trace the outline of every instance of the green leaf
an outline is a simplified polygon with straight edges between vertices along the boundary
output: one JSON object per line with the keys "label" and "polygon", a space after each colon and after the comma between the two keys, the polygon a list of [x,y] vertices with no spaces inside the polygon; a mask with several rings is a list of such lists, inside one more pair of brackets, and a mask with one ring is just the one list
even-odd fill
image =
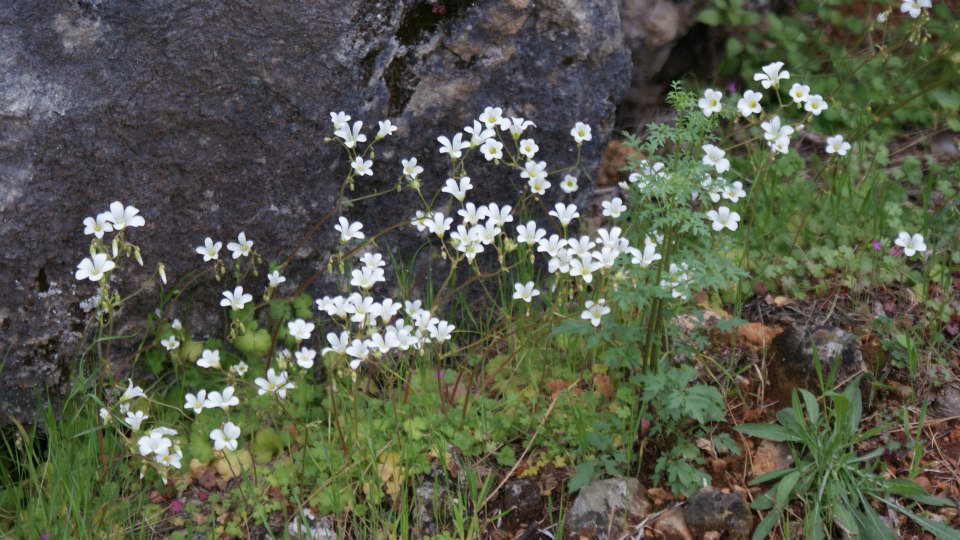
{"label": "green leaf", "polygon": [[568,491],[572,493],[578,490],[593,480],[595,474],[596,462],[591,461],[581,463],[576,466],[575,472],[570,478],[568,482]]}
{"label": "green leaf", "polygon": [[790,499],[794,488],[800,478],[800,471],[795,471],[783,477],[784,478],[776,485],[776,495],[775,502],[778,507],[784,507]]}
{"label": "green leaf", "polygon": [[780,510],[775,510],[767,514],[764,518],[757,526],[752,536],[752,540],[764,540],[768,538],[771,532],[778,522],[780,517]]}
{"label": "green leaf", "polygon": [[816,397],[809,391],[801,389],[800,392],[804,400],[810,422],[810,423],[815,424],[819,423],[820,413],[820,408]]}
{"label": "green leaf", "polygon": [[940,539],[947,540],[956,540],[960,539],[960,530],[949,527],[947,524],[936,522],[921,516],[902,506],[890,500],[882,500],[888,505],[907,516],[914,521],[924,529]]}
{"label": "green leaf", "polygon": [[258,431],[255,437],[253,445],[253,453],[255,461],[259,464],[266,464],[271,460],[274,454],[283,449],[283,442],[277,432],[271,428],[265,427]]}
{"label": "green leaf", "polygon": [[698,17],[698,21],[709,26],[719,26],[722,21],[721,13],[716,8],[707,8],[700,12]]}
{"label": "green leaf", "polygon": [[775,424],[766,424],[754,423],[752,424],[742,424],[734,427],[735,430],[750,436],[778,442],[799,442],[800,438],[795,434],[789,431],[782,426]]}

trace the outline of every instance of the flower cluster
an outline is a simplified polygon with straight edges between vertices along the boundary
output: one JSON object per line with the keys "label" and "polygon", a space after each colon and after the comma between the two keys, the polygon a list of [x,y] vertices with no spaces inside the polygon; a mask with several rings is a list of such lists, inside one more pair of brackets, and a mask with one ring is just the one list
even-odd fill
{"label": "flower cluster", "polygon": [[[144,411],[144,405],[149,401],[147,395],[141,387],[128,380],[128,386],[119,397],[114,408],[102,407],[99,412],[101,419],[106,423],[111,422],[116,414],[120,416],[124,431],[128,429],[131,435],[128,439],[129,443],[141,457],[148,459],[141,470],[141,477],[145,472],[147,467],[152,466],[158,470],[165,483],[168,469],[181,469],[183,454],[178,439],[172,438],[179,433],[170,427],[158,426],[148,431],[142,431],[142,423],[150,417]],[[138,433],[144,433],[134,442],[131,436]]]}

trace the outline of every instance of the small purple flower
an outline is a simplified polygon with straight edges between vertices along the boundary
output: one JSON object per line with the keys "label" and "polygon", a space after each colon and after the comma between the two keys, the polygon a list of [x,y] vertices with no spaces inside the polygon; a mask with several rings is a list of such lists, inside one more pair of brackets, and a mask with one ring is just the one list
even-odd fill
{"label": "small purple flower", "polygon": [[882,249],[882,245],[880,240],[873,240],[871,244],[872,246],[875,251],[879,251]]}
{"label": "small purple flower", "polygon": [[728,92],[732,94],[736,93],[737,89],[737,85],[734,81],[730,81],[727,86],[727,88]]}
{"label": "small purple flower", "polygon": [[891,247],[888,251],[889,255],[891,255],[897,257],[902,257],[903,255],[903,249],[898,246],[891,246]]}

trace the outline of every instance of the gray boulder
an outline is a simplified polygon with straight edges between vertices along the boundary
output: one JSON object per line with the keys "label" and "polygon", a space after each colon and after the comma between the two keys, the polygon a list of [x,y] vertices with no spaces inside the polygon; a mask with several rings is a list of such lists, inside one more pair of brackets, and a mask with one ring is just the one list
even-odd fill
{"label": "gray boulder", "polygon": [[[366,131],[387,117],[400,127],[395,136],[379,145],[374,172],[359,188],[368,193],[394,185],[402,158],[416,156],[425,168],[425,188],[435,189],[446,177],[444,158],[435,152],[437,135],[458,132],[490,104],[537,122],[538,157],[551,164],[572,163],[575,153],[568,131],[577,120],[593,126],[593,141],[584,146],[582,185],[587,187],[613,126],[615,111],[641,58],[632,62],[623,38],[618,0],[215,0],[187,3],[171,0],[54,0],[0,3],[0,246],[4,252],[0,280],[7,286],[0,300],[0,349],[3,353],[0,418],[32,419],[38,398],[61,396],[75,369],[85,329],[80,301],[95,293],[92,284],[75,282],[72,274],[86,247],[80,222],[118,200],[138,207],[148,223],[131,237],[143,247],[147,267],[163,260],[171,277],[181,277],[200,262],[191,249],[208,236],[227,242],[243,229],[267,260],[282,260],[318,219],[338,204],[340,180],[349,166],[344,153],[323,139],[332,135],[328,113],[342,110],[365,122]],[[404,192],[388,203],[362,202],[346,211],[372,231],[407,218],[416,199]],[[315,271],[335,243],[330,225],[301,246],[286,271],[290,287]],[[478,163],[473,194],[479,201],[511,200],[519,185]],[[142,300],[124,308],[116,334],[133,333],[156,302],[156,285],[148,285]],[[197,287],[191,300],[207,310],[207,327],[216,326],[217,287]],[[128,293],[144,285],[146,272],[117,272],[117,287]],[[416,240],[400,235],[389,242],[398,249]],[[130,356],[117,354],[113,361],[124,364]]]}

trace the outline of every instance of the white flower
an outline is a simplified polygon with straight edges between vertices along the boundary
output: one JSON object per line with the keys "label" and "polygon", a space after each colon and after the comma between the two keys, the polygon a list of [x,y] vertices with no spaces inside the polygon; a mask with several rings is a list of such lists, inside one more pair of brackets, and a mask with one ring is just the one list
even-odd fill
{"label": "white flower", "polygon": [[208,368],[214,368],[216,369],[220,368],[220,355],[219,350],[203,350],[200,357],[196,362],[199,367]]}
{"label": "white flower", "polygon": [[382,255],[379,253],[365,253],[360,256],[360,260],[364,267],[372,269],[381,268],[385,267],[386,265]]}
{"label": "white flower", "polygon": [[195,248],[196,253],[202,255],[205,263],[206,262],[217,259],[222,246],[222,242],[214,242],[210,237],[206,237],[203,246],[199,246]]}
{"label": "white flower", "polygon": [[379,268],[373,268],[364,267],[353,269],[351,273],[351,286],[357,287],[364,290],[372,288],[376,283],[385,282],[385,274],[383,270]]}
{"label": "white flower", "polygon": [[904,249],[904,253],[908,258],[918,253],[926,252],[927,248],[923,237],[919,232],[912,235],[906,232],[900,232],[898,237],[894,243]]}
{"label": "white flower", "polygon": [[101,253],[96,253],[89,258],[85,258],[78,264],[75,276],[77,280],[89,279],[91,281],[100,281],[106,273],[114,269],[116,265],[113,261],[108,258],[108,255]]}
{"label": "white flower", "polygon": [[592,253],[588,252],[577,257],[572,257],[570,261],[570,267],[568,274],[574,277],[580,277],[586,283],[591,283],[593,278],[592,273],[601,269],[601,264],[593,258]]}
{"label": "white flower", "polygon": [[546,253],[551,257],[556,257],[561,250],[566,246],[567,240],[559,237],[556,233],[545,239],[541,239],[538,243],[537,251],[541,253]]}
{"label": "white flower", "polygon": [[533,161],[527,161],[524,166],[524,170],[522,171],[520,177],[531,180],[531,188],[533,185],[533,180],[538,180],[545,181],[548,175],[546,171],[547,163],[544,161],[537,162]]}
{"label": "white flower", "polygon": [[530,221],[525,225],[520,224],[517,228],[518,239],[517,239],[518,243],[528,244],[532,245],[537,243],[546,236],[546,231],[538,227],[535,221]]}
{"label": "white flower", "polygon": [[615,197],[609,201],[603,201],[601,205],[603,209],[602,215],[610,217],[615,219],[620,217],[627,209],[620,197]]}
{"label": "white flower", "polygon": [[826,151],[829,155],[835,153],[841,156],[845,156],[851,148],[851,144],[845,141],[842,135],[835,135],[827,138]]}
{"label": "white flower", "polygon": [[234,310],[239,310],[243,309],[244,305],[253,300],[252,294],[244,293],[242,286],[238,286],[232,291],[225,291],[221,294],[225,297],[220,302],[221,307],[230,307]]}
{"label": "white flower", "polygon": [[231,366],[230,371],[240,377],[244,376],[250,367],[244,362],[240,361],[237,365]]}
{"label": "white flower", "polygon": [[548,181],[541,177],[536,178],[531,178],[527,181],[532,193],[539,195],[544,195],[548,189],[552,186],[552,183]]}
{"label": "white flower", "polygon": [[804,105],[804,109],[816,116],[819,116],[821,112],[829,108],[825,100],[819,95],[810,95]]}
{"label": "white flower", "polygon": [[110,412],[105,408],[100,407],[102,408],[99,409],[99,414],[100,418],[106,422],[109,421],[110,416]]}
{"label": "white flower", "polygon": [[110,220],[110,213],[101,213],[95,217],[88,217],[83,220],[84,227],[84,235],[93,235],[100,240],[104,235],[104,233],[113,231],[113,226]]}
{"label": "white flower", "polygon": [[423,167],[419,166],[416,158],[411,158],[402,160],[402,169],[403,175],[411,179],[415,179],[424,171]]}
{"label": "white flower", "polygon": [[449,155],[451,159],[459,159],[462,155],[462,150],[468,149],[471,144],[467,141],[463,141],[461,132],[454,135],[452,140],[447,138],[446,136],[440,136],[436,139],[441,145],[440,152],[441,154],[445,153]]}
{"label": "white flower", "polygon": [[240,428],[232,422],[227,422],[220,427],[222,428],[211,431],[210,435],[210,439],[214,441],[214,449],[219,451],[226,449],[234,452],[238,447],[238,439],[241,433]]}
{"label": "white flower", "polygon": [[794,128],[788,125],[781,125],[781,121],[779,116],[775,116],[770,120],[761,123],[761,128],[764,133],[764,139],[772,143],[781,137],[788,137],[794,133]]}
{"label": "white flower", "polygon": [[120,231],[127,227],[139,227],[145,225],[145,219],[138,215],[138,209],[132,206],[124,206],[120,201],[116,201],[110,204],[109,214],[106,218],[112,222],[114,230]]}
{"label": "white flower", "polygon": [[915,19],[919,17],[923,9],[928,9],[932,7],[931,0],[903,0],[900,9],[901,13],[909,13],[910,17]]}
{"label": "white flower", "polygon": [[348,363],[351,369],[357,369],[362,361],[366,360],[370,353],[368,345],[362,340],[358,339],[354,339],[349,346],[345,349],[346,354],[354,358]]}
{"label": "white flower", "polygon": [[278,270],[274,270],[267,275],[269,287],[274,288],[285,282],[286,278],[280,274]]}
{"label": "white flower", "polygon": [[357,143],[367,142],[366,135],[362,134],[361,130],[363,123],[362,121],[358,121],[353,124],[352,128],[345,122],[333,133],[344,141],[344,146],[351,149],[355,147]]}
{"label": "white flower", "polygon": [[808,85],[804,85],[799,83],[794,83],[790,89],[789,94],[794,102],[794,103],[799,104],[805,103],[809,96],[810,88]]}
{"label": "white flower", "polygon": [[589,320],[594,327],[599,327],[602,316],[610,313],[610,308],[606,306],[605,299],[601,298],[596,303],[588,299],[585,304],[585,308],[580,317],[585,320]]}
{"label": "white flower", "polygon": [[232,252],[232,258],[237,259],[242,256],[249,256],[253,245],[253,241],[247,239],[245,233],[246,232],[240,232],[236,242],[230,242],[227,246],[228,250]]}
{"label": "white flower", "polygon": [[789,150],[790,139],[786,136],[782,136],[769,143],[770,146],[774,153],[788,154]]}
{"label": "white flower", "polygon": [[144,412],[139,410],[137,411],[128,411],[124,420],[124,421],[134,432],[139,431],[142,423],[145,419],[149,418]]}
{"label": "white flower", "polygon": [[774,88],[778,88],[781,80],[785,80],[790,78],[789,71],[783,70],[784,62],[775,62],[762,67],[762,73],[756,73],[754,76],[754,81],[759,81],[764,89]]}
{"label": "white flower", "polygon": [[480,150],[487,161],[498,160],[502,159],[503,155],[502,148],[503,150],[503,144],[495,139],[491,138],[488,139],[481,145]]}
{"label": "white flower", "polygon": [[699,99],[698,104],[705,116],[709,117],[714,113],[719,113],[722,108],[721,102],[722,96],[722,92],[712,89],[706,89],[703,96]]}
{"label": "white flower", "polygon": [[342,129],[352,118],[344,112],[330,112],[331,121],[335,129],[338,130]]}
{"label": "white flower", "polygon": [[[210,391],[204,402],[204,408],[220,408],[225,410],[230,407],[239,405],[239,399],[235,394],[235,388],[232,386],[226,386],[222,392],[216,391]],[[238,366],[242,365],[242,371],[246,372],[246,364],[242,362]]]}
{"label": "white flower", "polygon": [[180,347],[180,343],[175,336],[171,335],[166,338],[161,340],[160,343],[165,349],[169,351],[175,350]]}
{"label": "white flower", "polygon": [[315,324],[311,322],[308,322],[302,319],[296,319],[296,320],[288,322],[287,326],[289,332],[295,339],[303,341],[305,340],[309,340],[312,332],[315,328]]}
{"label": "white flower", "polygon": [[715,210],[711,210],[707,212],[707,217],[713,222],[712,227],[714,231],[720,231],[725,228],[727,228],[732,231],[737,231],[740,216],[737,212],[733,212],[727,206],[722,206]]}
{"label": "white flower", "polygon": [[168,452],[165,454],[156,456],[157,463],[168,468],[181,469],[182,452],[178,445],[173,447],[173,452]]}
{"label": "white flower", "polygon": [[495,131],[490,128],[486,128],[479,123],[481,122],[474,121],[472,126],[465,127],[464,132],[471,135],[470,144],[472,147],[476,147],[480,146],[490,139],[495,136]]}
{"label": "white flower", "polygon": [[485,206],[477,207],[471,202],[467,202],[462,209],[458,210],[458,214],[462,217],[464,223],[468,225],[476,225],[479,221],[488,217],[488,208]]}
{"label": "white flower", "polygon": [[551,274],[556,272],[567,273],[570,271],[570,265],[572,257],[570,251],[563,249],[559,249],[556,254],[551,256],[548,265],[548,270]]}
{"label": "white flower", "polygon": [[449,229],[452,223],[453,219],[445,216],[442,212],[435,212],[430,218],[426,219],[424,223],[427,229],[429,229],[431,233],[435,234],[441,238]]}
{"label": "white flower", "polygon": [[495,203],[489,203],[487,207],[488,220],[497,226],[502,227],[509,222],[513,222],[512,209],[511,205],[505,205],[501,208]]}
{"label": "white flower", "polygon": [[357,156],[351,164],[351,166],[356,174],[363,176],[373,176],[372,165],[373,164],[372,160],[364,160],[362,156]]}
{"label": "white flower", "polygon": [[379,128],[376,138],[381,139],[392,134],[397,131],[398,127],[392,124],[390,120],[378,121]]}
{"label": "white flower", "polygon": [[705,154],[701,161],[705,165],[715,167],[716,171],[721,174],[731,169],[729,160],[725,158],[725,151],[712,144],[702,145],[702,148]]}
{"label": "white flower", "polygon": [[552,211],[549,212],[549,215],[557,218],[563,226],[567,226],[572,220],[581,217],[575,204],[565,205],[562,203],[557,203]]}
{"label": "white flower", "polygon": [[578,181],[577,177],[570,175],[566,175],[560,185],[561,189],[566,193],[572,193],[578,191]]}
{"label": "white flower", "polygon": [[363,225],[360,221],[351,223],[346,218],[341,216],[338,223],[338,224],[333,227],[340,233],[341,242],[345,243],[353,239],[362,239],[366,236],[360,231],[363,229]]}
{"label": "white flower", "polygon": [[331,347],[324,348],[320,353],[324,355],[329,352],[333,352],[337,354],[345,354],[350,344],[350,337],[348,332],[344,331],[338,335],[332,332],[327,334],[327,340]]}
{"label": "white flower", "polygon": [[465,176],[457,180],[453,178],[448,178],[445,185],[441,191],[449,194],[459,201],[463,202],[467,193],[473,186],[469,176]]}
{"label": "white flower", "polygon": [[282,371],[278,375],[273,368],[268,369],[266,380],[263,378],[255,378],[255,384],[259,387],[257,395],[263,395],[267,393],[274,393],[281,398],[286,398],[286,390],[296,388],[292,383],[288,382],[288,376],[286,371]]}
{"label": "white flower", "polygon": [[506,127],[510,132],[513,138],[517,139],[528,127],[535,126],[533,122],[517,117],[513,117],[508,120],[502,121],[501,125]]}
{"label": "white flower", "polygon": [[155,428],[149,434],[145,435],[138,440],[138,445],[141,456],[145,457],[151,454],[159,456],[166,455],[172,445],[172,441],[164,436],[164,432]]}
{"label": "white flower", "polygon": [[737,107],[742,116],[747,117],[753,114],[759,114],[762,110],[760,103],[763,96],[758,92],[751,90],[747,90],[742,98],[738,100]]}
{"label": "white flower", "polygon": [[540,291],[534,288],[534,282],[531,281],[524,284],[519,283],[515,283],[515,291],[513,295],[513,299],[523,300],[528,303],[532,302],[532,297],[540,295]]}
{"label": "white flower", "polygon": [[[743,184],[739,181],[736,181],[722,189],[721,194],[722,197],[734,203],[738,202],[742,198],[746,197],[746,192],[743,188]],[[718,203],[718,200],[713,201]]]}
{"label": "white flower", "polygon": [[313,367],[316,354],[315,350],[307,348],[302,348],[294,354],[297,364],[304,369],[309,369]]}
{"label": "white flower", "polygon": [[200,414],[204,409],[206,401],[206,390],[200,389],[196,395],[188,392],[185,396],[185,401],[184,408],[187,409],[193,410],[195,414]]}
{"label": "white flower", "polygon": [[498,126],[503,122],[502,112],[502,108],[498,107],[486,107],[483,113],[480,117],[480,120],[484,123],[487,128],[493,128]]}
{"label": "white flower", "polygon": [[456,327],[446,321],[440,321],[435,325],[431,325],[429,328],[429,332],[432,339],[439,343],[447,341],[451,338],[452,334]]}
{"label": "white flower", "polygon": [[132,379],[128,379],[128,386],[121,397],[119,402],[129,401],[141,397],[146,397],[146,395],[141,387],[136,386],[132,383]]}
{"label": "white flower", "polygon": [[645,267],[662,258],[660,254],[656,252],[656,244],[652,243],[645,243],[644,249],[642,251],[637,248],[627,248],[632,258],[632,263]]}
{"label": "white flower", "polygon": [[519,152],[523,155],[529,159],[533,159],[539,149],[539,147],[533,139],[524,139],[519,142]]}
{"label": "white flower", "polygon": [[582,122],[577,122],[570,132],[576,143],[580,144],[585,141],[590,141],[592,138],[590,126]]}
{"label": "white flower", "polygon": [[876,22],[880,24],[883,24],[887,22],[889,14],[889,10],[879,12],[876,18]]}

